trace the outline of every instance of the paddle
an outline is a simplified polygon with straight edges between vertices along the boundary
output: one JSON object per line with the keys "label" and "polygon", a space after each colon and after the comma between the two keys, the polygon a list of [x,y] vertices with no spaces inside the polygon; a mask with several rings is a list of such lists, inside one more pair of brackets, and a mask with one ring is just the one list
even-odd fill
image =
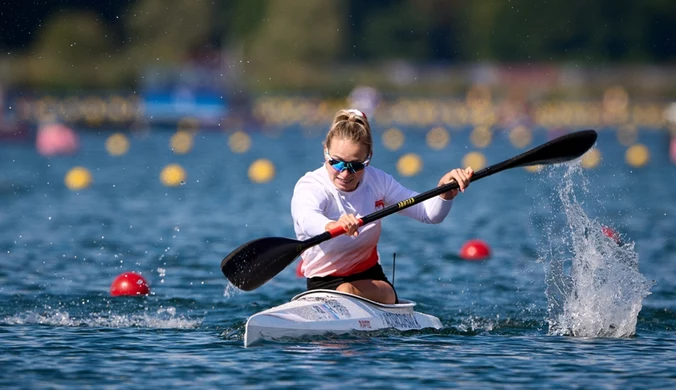
{"label": "paddle", "polygon": [[[303,241],[279,237],[260,238],[246,243],[237,248],[222,260],[221,265],[222,272],[232,284],[245,291],[251,291],[261,286],[280,272],[297,258],[305,250],[346,232],[341,226]],[[593,130],[585,130],[562,136],[505,161],[482,169],[474,173],[471,178],[472,182],[510,168],[560,163],[572,160],[581,156],[593,146],[597,138],[597,133]],[[360,226],[367,224],[458,187],[457,183],[451,182],[392,205],[368,215],[360,219]]]}

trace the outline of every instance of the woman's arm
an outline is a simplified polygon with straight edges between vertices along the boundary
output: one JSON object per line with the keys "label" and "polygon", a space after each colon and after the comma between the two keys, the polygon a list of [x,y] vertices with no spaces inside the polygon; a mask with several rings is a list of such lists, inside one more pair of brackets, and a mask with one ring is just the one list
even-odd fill
{"label": "woman's arm", "polygon": [[301,179],[295,187],[291,202],[291,212],[297,235],[301,232],[308,237],[316,236],[324,232],[326,226],[331,220],[324,215],[324,213],[328,199],[326,191],[322,188],[305,181]]}
{"label": "woman's arm", "polygon": [[[457,194],[457,190],[453,190],[436,197],[427,200],[419,204],[412,206],[401,211],[399,213],[423,222],[435,224],[443,221],[450,211],[452,206],[452,200]],[[390,175],[383,174],[385,194],[385,203],[388,205],[396,203],[412,197],[419,193],[403,186]],[[470,167],[466,170],[456,169],[445,174],[439,181],[439,185],[445,184],[452,180],[457,180],[463,191],[469,184],[469,178],[473,172]]]}

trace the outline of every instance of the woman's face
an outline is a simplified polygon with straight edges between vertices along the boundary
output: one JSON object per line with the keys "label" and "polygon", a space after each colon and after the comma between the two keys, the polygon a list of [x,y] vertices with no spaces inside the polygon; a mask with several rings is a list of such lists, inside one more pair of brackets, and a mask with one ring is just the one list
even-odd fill
{"label": "woman's face", "polygon": [[355,190],[362,179],[365,171],[364,168],[354,173],[349,169],[345,169],[340,172],[329,163],[330,159],[348,162],[355,162],[362,163],[369,158],[369,151],[367,146],[362,144],[358,144],[342,138],[333,138],[331,141],[331,147],[325,151],[325,165],[330,179],[338,190],[348,192]]}

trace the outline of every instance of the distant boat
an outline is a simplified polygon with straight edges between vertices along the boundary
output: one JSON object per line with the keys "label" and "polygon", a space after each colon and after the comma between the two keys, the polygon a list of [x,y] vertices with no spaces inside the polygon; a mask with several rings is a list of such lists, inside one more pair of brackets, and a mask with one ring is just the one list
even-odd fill
{"label": "distant boat", "polygon": [[34,137],[34,132],[32,127],[25,123],[21,122],[0,122],[0,141],[31,141]]}

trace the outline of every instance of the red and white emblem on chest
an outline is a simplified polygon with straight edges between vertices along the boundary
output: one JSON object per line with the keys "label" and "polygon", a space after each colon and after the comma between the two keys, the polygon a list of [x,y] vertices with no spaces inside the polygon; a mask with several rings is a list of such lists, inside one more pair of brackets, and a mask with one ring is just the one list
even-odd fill
{"label": "red and white emblem on chest", "polygon": [[382,209],[386,206],[384,206],[384,202],[381,198],[380,200],[375,201],[375,208],[378,209]]}

